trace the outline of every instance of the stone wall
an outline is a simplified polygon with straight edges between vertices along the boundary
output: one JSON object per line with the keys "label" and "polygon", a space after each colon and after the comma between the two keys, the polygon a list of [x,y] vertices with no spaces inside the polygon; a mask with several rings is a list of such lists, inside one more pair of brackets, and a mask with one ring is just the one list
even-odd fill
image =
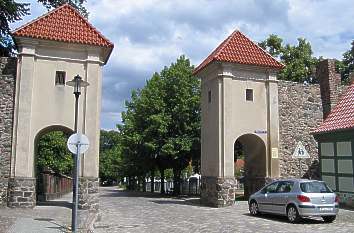
{"label": "stone wall", "polygon": [[14,177],[16,178],[11,178],[9,179],[8,202],[8,206],[12,208],[18,208],[16,207],[25,208],[31,208],[35,207],[36,203],[36,189],[35,191],[36,183],[36,179],[34,178],[20,177]]}
{"label": "stone wall", "polygon": [[224,178],[209,177],[201,176],[201,202],[206,205],[214,207],[221,207],[230,206],[234,204],[235,198],[235,193],[236,181],[234,177],[222,177]]}
{"label": "stone wall", "polygon": [[17,58],[11,58],[1,57],[0,60],[0,207],[5,206],[7,201],[7,197],[8,179],[10,175],[11,158],[12,136],[13,117],[14,107],[15,82],[16,72]]}
{"label": "stone wall", "polygon": [[81,230],[90,232],[94,228],[93,224],[99,217],[99,178],[91,177],[79,177],[79,197],[78,210],[79,208],[78,215],[78,226]]}
{"label": "stone wall", "polygon": [[323,113],[320,86],[316,84],[308,85],[286,81],[279,81],[278,85],[279,99],[279,135],[280,177],[299,177],[300,175],[299,169],[300,165],[299,159],[293,159],[292,155],[299,141],[301,141],[304,146],[311,157],[310,159],[301,159],[301,165],[302,169],[301,173],[301,177],[310,177],[314,179],[319,178],[318,153],[318,146],[313,136],[310,134],[312,130],[319,126],[323,119]]}

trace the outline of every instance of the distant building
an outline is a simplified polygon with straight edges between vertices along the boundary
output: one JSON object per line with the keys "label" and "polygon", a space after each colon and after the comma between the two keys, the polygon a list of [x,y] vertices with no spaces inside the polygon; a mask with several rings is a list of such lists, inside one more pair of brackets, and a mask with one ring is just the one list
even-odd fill
{"label": "distant building", "polygon": [[[320,172],[318,158],[318,144],[311,133],[319,126],[336,104],[345,87],[340,84],[340,75],[335,72],[335,60],[329,59],[319,62],[316,71],[316,77],[320,84],[296,83],[277,79],[277,74],[284,66],[245,35],[239,31],[235,31],[227,38],[194,70],[194,74],[201,79],[201,177],[201,199],[204,204],[212,206],[221,207],[234,204],[237,181],[234,176],[234,163],[237,149],[241,145],[245,163],[244,168],[244,191],[246,197],[260,188],[266,183],[280,177],[298,177],[320,179]],[[309,159],[300,159],[292,157],[296,147],[301,141],[309,155]],[[351,177],[340,178],[340,182],[350,182]]]}
{"label": "distant building", "polygon": [[346,91],[321,125],[313,132],[315,138],[319,144],[319,157],[321,178],[334,190],[339,194],[341,203],[354,207],[354,144],[354,81]]}

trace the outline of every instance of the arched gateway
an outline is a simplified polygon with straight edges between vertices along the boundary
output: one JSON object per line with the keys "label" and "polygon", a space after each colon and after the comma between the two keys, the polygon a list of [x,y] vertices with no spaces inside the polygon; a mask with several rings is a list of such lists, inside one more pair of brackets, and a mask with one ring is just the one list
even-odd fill
{"label": "arched gateway", "polygon": [[220,45],[195,69],[194,74],[201,78],[202,86],[202,129],[201,136],[202,144],[201,167],[202,178],[201,197],[203,203],[214,206],[220,207],[234,204],[235,197],[234,158],[234,144],[237,139],[244,145],[246,164],[249,168],[247,172],[248,178],[246,182],[247,194],[264,184],[267,177],[279,177],[279,160],[278,156],[279,132],[278,99],[278,85],[276,77],[276,72],[284,66],[268,54],[239,31],[235,31]]}
{"label": "arched gateway", "polygon": [[114,45],[104,37],[84,18],[72,7],[66,4],[27,24],[13,32],[18,49],[16,84],[12,145],[11,168],[9,183],[8,207],[34,207],[36,198],[35,160],[36,140],[47,131],[58,130],[66,132],[73,132],[74,124],[74,100],[73,89],[65,84],[76,75],[80,75],[82,79],[90,83],[89,87],[82,89],[79,105],[78,131],[87,135],[90,141],[90,148],[81,158],[79,202],[79,208],[88,209],[98,209],[98,181],[99,143],[101,99],[102,65],[106,64]]}

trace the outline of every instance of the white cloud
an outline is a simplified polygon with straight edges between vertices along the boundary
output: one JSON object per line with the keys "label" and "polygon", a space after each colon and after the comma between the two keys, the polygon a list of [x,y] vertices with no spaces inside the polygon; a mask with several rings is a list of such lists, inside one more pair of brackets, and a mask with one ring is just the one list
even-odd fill
{"label": "white cloud", "polygon": [[[159,71],[165,66],[176,60],[178,56],[184,54],[191,59],[192,64],[197,65],[222,41],[235,29],[239,29],[253,40],[258,41],[265,39],[269,34],[276,34],[283,38],[286,43],[296,43],[298,37],[303,37],[310,41],[315,55],[319,56],[341,58],[342,53],[349,49],[350,41],[354,39],[354,28],[352,22],[354,15],[354,5],[351,1],[343,0],[274,0],[270,1],[258,0],[231,0],[227,1],[205,0],[182,1],[174,0],[169,1],[157,0],[89,0],[86,5],[90,14],[89,21],[116,45],[109,62],[104,68],[102,113],[101,122],[102,127],[107,129],[112,128],[121,120],[121,113],[124,109],[124,100],[129,99],[131,89],[142,87],[155,71]],[[32,14],[37,16],[46,10],[33,0]]]}

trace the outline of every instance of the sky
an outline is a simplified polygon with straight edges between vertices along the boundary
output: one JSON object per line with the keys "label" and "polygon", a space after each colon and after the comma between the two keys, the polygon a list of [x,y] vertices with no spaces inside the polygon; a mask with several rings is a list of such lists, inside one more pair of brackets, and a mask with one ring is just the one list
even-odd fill
{"label": "sky", "polygon": [[[315,56],[341,59],[343,53],[350,48],[350,43],[354,38],[354,2],[346,0],[237,0],[230,1],[206,0],[173,1],[167,0],[88,0],[85,5],[89,13],[89,21],[104,35],[114,43],[115,47],[109,61],[103,69],[103,80],[101,120],[101,128],[106,130],[115,129],[117,124],[121,123],[121,112],[125,110],[124,103],[129,100],[132,89],[142,88],[153,73],[161,71],[164,66],[168,66],[180,56],[185,55],[197,67],[221,42],[235,30],[239,30],[256,42],[262,41],[271,34],[275,34],[283,38],[284,43],[296,44],[299,37],[306,38],[311,44]],[[45,8],[35,0],[19,0],[18,2],[31,2],[31,15],[18,22],[11,25],[13,29],[47,12]]]}

